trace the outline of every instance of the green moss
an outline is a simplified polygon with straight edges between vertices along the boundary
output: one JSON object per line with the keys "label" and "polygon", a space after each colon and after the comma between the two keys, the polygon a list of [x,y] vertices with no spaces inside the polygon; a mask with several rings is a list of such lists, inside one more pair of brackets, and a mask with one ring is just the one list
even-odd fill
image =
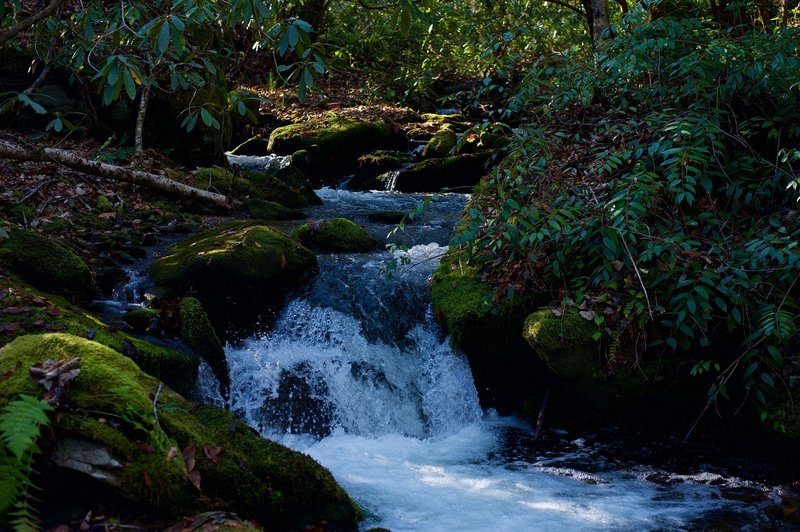
{"label": "green moss", "polygon": [[8,220],[25,225],[30,224],[36,217],[36,211],[34,206],[29,203],[20,204],[14,205],[7,210]]}
{"label": "green moss", "polygon": [[422,157],[426,159],[431,158],[441,158],[450,155],[457,143],[458,139],[455,133],[448,129],[443,129],[431,138],[426,145],[422,153]]}
{"label": "green moss", "polygon": [[114,211],[114,207],[111,201],[105,195],[101,195],[97,197],[96,204],[96,210],[102,213],[110,212]]}
{"label": "green moss", "polygon": [[75,215],[75,224],[80,227],[101,231],[111,228],[112,224],[110,220],[103,219],[90,212],[80,212]]}
{"label": "green moss", "polygon": [[379,247],[380,243],[362,228],[353,222],[344,218],[335,218],[327,220],[311,222],[303,225],[295,230],[293,236],[305,245],[317,250],[333,252],[353,252],[357,253],[370,251]]}
{"label": "green moss", "polygon": [[381,173],[399,168],[405,164],[409,163],[411,159],[409,153],[387,150],[380,150],[363,155],[358,158],[358,166],[361,171],[367,171]]}
{"label": "green moss", "polygon": [[197,359],[165,347],[155,345],[110,327],[96,316],[85,310],[71,304],[62,297],[42,292],[17,279],[11,278],[0,278],[0,287],[9,294],[0,301],[0,308],[12,307],[25,311],[20,313],[12,312],[0,312],[0,324],[16,325],[19,329],[0,337],[0,346],[16,337],[33,332],[50,331],[66,332],[81,337],[92,336],[94,340],[118,352],[123,353],[137,363],[142,370],[158,378],[177,390],[187,393],[193,389],[197,375]]}
{"label": "green moss", "polygon": [[123,316],[124,321],[128,324],[135,333],[139,334],[143,334],[147,333],[154,319],[158,319],[159,311],[155,309],[143,308],[127,311]]}
{"label": "green moss", "polygon": [[[122,484],[115,492],[169,516],[189,515],[199,511],[228,510],[276,529],[301,529],[307,524],[326,520],[339,530],[355,530],[359,512],[347,495],[336,483],[330,473],[308,457],[262,438],[227,412],[212,406],[197,407],[167,388],[162,389],[157,405],[161,427],[155,425],[153,397],[159,386],[158,381],[140,371],[130,360],[95,342],[64,334],[22,336],[0,350],[0,373],[9,374],[0,390],[0,407],[20,393],[40,395],[42,389],[28,377],[28,371],[17,371],[48,359],[81,358],[81,372],[72,383],[66,399],[70,411],[54,422],[57,437],[65,432],[106,446],[124,466],[116,474]],[[187,478],[180,450],[194,445],[195,471],[200,473],[201,491],[197,491]],[[178,459],[169,462],[166,449],[149,450],[136,442],[151,443],[163,430],[178,450]],[[214,462],[205,453],[206,448],[220,448]],[[57,496],[46,492],[43,497]],[[101,418],[115,423],[102,423]]]}
{"label": "green moss", "polygon": [[587,382],[595,380],[600,368],[598,361],[599,343],[593,337],[599,330],[593,321],[584,319],[575,310],[568,310],[558,317],[550,310],[541,310],[528,315],[523,327],[523,336],[535,351],[556,374],[570,380]]}
{"label": "green moss", "polygon": [[200,357],[208,363],[220,384],[220,390],[223,397],[227,399],[229,393],[230,383],[229,370],[225,352],[213,326],[199,300],[188,296],[180,302],[180,334],[188,346]]}
{"label": "green moss", "polygon": [[299,210],[287,208],[280,204],[275,202],[258,199],[251,199],[246,202],[247,209],[252,218],[262,220],[291,220],[302,219],[306,217],[305,213]]}
{"label": "green moss", "polygon": [[10,237],[0,245],[0,262],[4,262],[30,282],[42,288],[85,298],[89,298],[93,292],[93,279],[88,266],[74,253],[55,241],[32,231],[24,230],[16,230],[10,233]]}
{"label": "green moss", "polygon": [[168,255],[153,262],[149,271],[155,283],[163,289],[179,293],[187,293],[193,290],[208,309],[212,303],[236,302],[229,299],[235,294],[251,296],[256,292],[263,301],[281,299],[285,293],[309,275],[316,265],[316,258],[311,251],[276,230],[266,226],[243,223],[233,223],[211,231],[203,232],[173,246]]}
{"label": "green moss", "polygon": [[438,192],[442,190],[456,190],[464,192],[468,192],[480,182],[481,178],[489,172],[486,167],[495,152],[476,152],[478,153],[465,154],[437,159],[426,160],[400,172],[396,179],[395,190],[405,192]]}
{"label": "green moss", "polygon": [[233,194],[243,196],[249,195],[253,192],[248,179],[234,177],[233,173],[226,169],[218,167],[206,167],[197,169],[193,174],[193,185],[200,189],[213,191],[221,194],[228,195]]}
{"label": "green moss", "polygon": [[42,231],[47,234],[53,234],[57,235],[62,233],[70,227],[70,224],[68,220],[64,218],[56,218],[52,220],[47,222],[42,225]]}

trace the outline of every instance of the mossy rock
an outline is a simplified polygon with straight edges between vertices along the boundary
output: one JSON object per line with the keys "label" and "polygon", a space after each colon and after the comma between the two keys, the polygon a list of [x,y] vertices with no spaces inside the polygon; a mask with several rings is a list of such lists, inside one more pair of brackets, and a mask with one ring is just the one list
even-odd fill
{"label": "mossy rock", "polygon": [[4,262],[25,279],[40,288],[64,294],[73,295],[81,299],[89,299],[94,292],[92,275],[86,263],[72,251],[51,239],[32,231],[18,229],[9,233],[9,238],[0,243],[0,262]]}
{"label": "mossy rock", "polygon": [[[52,420],[56,451],[52,457],[56,464],[84,473],[80,481],[89,486],[103,485],[106,490],[118,494],[121,500],[132,500],[154,513],[173,519],[202,511],[223,510],[230,511],[275,530],[298,529],[324,521],[341,530],[355,530],[361,513],[328,471],[307,456],[260,437],[231,414],[213,406],[193,404],[141,371],[129,360],[101,344],[66,334],[45,334],[20,337],[0,350],[0,372],[8,376],[0,389],[0,408],[20,394],[41,396],[42,388],[30,379],[28,372],[17,370],[51,359],[58,360],[80,358],[80,373],[72,382],[64,400],[69,407]],[[78,454],[68,455],[64,447],[92,449],[107,452],[115,461],[106,466],[90,463]],[[159,389],[157,404],[158,424],[153,414],[155,397]],[[49,501],[58,494],[45,492],[40,499]],[[54,467],[49,472],[58,478],[64,471]],[[97,480],[85,476],[87,471],[96,475]],[[193,462],[184,461],[181,450]]]}
{"label": "mossy rock", "polygon": [[179,309],[180,317],[180,333],[183,340],[196,354],[207,362],[219,382],[221,395],[227,400],[229,395],[230,383],[229,369],[225,352],[213,326],[200,301],[192,297],[188,297],[181,300]]}
{"label": "mossy rock", "polygon": [[493,302],[494,288],[480,279],[479,268],[469,263],[459,251],[451,251],[443,259],[431,280],[432,302],[435,317],[444,327],[454,346],[466,354],[470,363],[482,406],[495,408],[504,413],[520,413],[524,401],[537,390],[546,388],[548,378],[552,376],[546,365],[537,358],[521,335],[521,328],[526,316],[548,296],[536,294],[518,294],[512,299],[503,299],[497,306]]}
{"label": "mossy rock", "polygon": [[152,322],[158,319],[159,313],[158,309],[142,308],[127,311],[123,316],[123,320],[130,326],[132,331],[137,334],[146,334],[150,331]]}
{"label": "mossy rock", "polygon": [[305,224],[295,230],[293,236],[305,245],[315,250],[329,252],[360,253],[371,251],[379,247],[380,243],[362,228],[350,220],[343,218],[333,218],[328,220],[316,221]]}
{"label": "mossy rock", "polygon": [[445,190],[456,190],[462,192],[471,192],[471,188],[477,185],[483,177],[489,173],[486,167],[487,163],[492,159],[494,152],[486,151],[442,158],[425,160],[399,172],[395,181],[394,190],[405,192],[439,192]]}
{"label": "mossy rock", "polygon": [[305,176],[297,168],[286,167],[271,173],[260,171],[246,171],[237,177],[230,170],[216,167],[200,168],[194,172],[194,186],[206,190],[211,190],[227,195],[233,195],[277,203],[288,208],[301,208],[311,205],[317,205],[322,203]]}
{"label": "mossy rock", "polygon": [[8,294],[0,300],[0,308],[6,311],[0,313],[0,324],[7,332],[0,338],[0,345],[24,334],[55,331],[64,332],[82,337],[90,337],[94,340],[133,360],[142,370],[164,382],[182,393],[189,393],[197,383],[198,361],[193,355],[179,352],[173,349],[148,342],[112,327],[90,312],[71,304],[63,297],[43,292],[14,277],[0,278],[0,291]]}
{"label": "mossy rock", "polygon": [[96,205],[96,210],[102,213],[105,213],[114,211],[114,207],[112,203],[109,198],[103,195],[97,196]]}
{"label": "mossy rock", "polygon": [[354,176],[347,182],[347,190],[365,191],[370,190],[381,190],[385,188],[383,181],[381,176],[387,172],[397,170],[410,163],[412,159],[408,153],[394,151],[381,150],[361,156],[358,160],[358,168]]}
{"label": "mossy rock", "polygon": [[343,176],[356,170],[359,156],[380,149],[404,148],[406,141],[405,136],[396,125],[380,121],[365,121],[330,119],[293,124],[277,128],[270,135],[268,147],[269,152],[281,155],[293,155],[293,164],[301,169],[316,183]]}
{"label": "mossy rock", "polygon": [[582,318],[577,311],[568,310],[558,317],[553,311],[546,309],[531,313],[525,320],[523,328],[523,336],[533,349],[556,374],[566,379],[578,382],[590,382],[597,379],[599,370],[599,341],[593,337],[600,331],[593,321]]}
{"label": "mossy rock", "polygon": [[[311,251],[278,231],[267,226],[240,222],[225,225],[217,229],[201,233],[172,246],[167,255],[153,262],[150,271],[153,281],[164,291],[181,295],[195,292],[213,318],[231,316],[234,309],[242,309],[244,319],[253,305],[274,309],[281,304],[286,293],[312,274],[316,266],[316,257]],[[253,294],[259,294],[256,301]]]}
{"label": "mossy rock", "polygon": [[308,216],[302,211],[288,208],[276,202],[258,199],[249,199],[246,203],[246,207],[251,217],[260,220],[297,220],[306,218]]}
{"label": "mossy rock", "polygon": [[263,156],[267,154],[268,140],[263,138],[261,135],[256,135],[246,140],[235,147],[229,152],[232,155]]}
{"label": "mossy rock", "polygon": [[436,158],[441,158],[449,156],[455,147],[458,141],[457,135],[452,130],[444,129],[440,131],[429,140],[423,150],[422,155],[423,159]]}

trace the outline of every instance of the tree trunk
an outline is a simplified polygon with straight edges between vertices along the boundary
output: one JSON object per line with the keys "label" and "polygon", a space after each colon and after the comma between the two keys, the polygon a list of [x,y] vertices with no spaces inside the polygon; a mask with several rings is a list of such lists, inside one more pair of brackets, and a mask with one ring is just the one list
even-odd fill
{"label": "tree trunk", "polygon": [[17,160],[54,162],[83,172],[144,186],[173,196],[195,200],[199,202],[226,209],[230,209],[236,206],[235,202],[226,196],[189,186],[160,175],[113,165],[94,160],[84,158],[67,150],[52,148],[41,148],[33,150],[29,150],[5,140],[0,140],[0,157],[4,157]]}
{"label": "tree trunk", "polygon": [[609,11],[609,4],[608,0],[591,0],[591,9],[593,24],[592,33],[593,43],[595,51],[604,51],[606,47],[606,40],[605,36],[610,28]]}
{"label": "tree trunk", "polygon": [[147,79],[143,86],[135,127],[135,153],[140,154],[143,150],[143,134],[144,124],[150,93],[151,86],[150,79]]}

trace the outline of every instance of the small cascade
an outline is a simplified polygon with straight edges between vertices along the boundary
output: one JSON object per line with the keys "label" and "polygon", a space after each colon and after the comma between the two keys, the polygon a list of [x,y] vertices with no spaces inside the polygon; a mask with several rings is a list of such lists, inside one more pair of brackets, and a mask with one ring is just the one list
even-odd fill
{"label": "small cascade", "polygon": [[270,154],[265,156],[254,156],[226,154],[228,160],[231,165],[235,165],[245,170],[264,171],[270,172],[279,170],[287,166],[291,163],[291,156],[279,156],[274,154]]}
{"label": "small cascade", "polygon": [[391,192],[395,191],[397,180],[399,176],[403,169],[399,169],[397,170],[393,170],[385,173],[379,178],[384,184],[385,190]]}

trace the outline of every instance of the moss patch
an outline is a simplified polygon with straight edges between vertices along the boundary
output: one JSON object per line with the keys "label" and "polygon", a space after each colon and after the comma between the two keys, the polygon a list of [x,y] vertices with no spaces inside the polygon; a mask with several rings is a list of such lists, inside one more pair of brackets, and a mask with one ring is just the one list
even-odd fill
{"label": "moss patch", "polygon": [[230,170],[214,167],[198,169],[194,174],[194,186],[228,195],[232,195],[265,201],[270,201],[289,208],[301,208],[310,204],[315,205],[322,203],[304,175],[297,168],[287,167],[271,173],[252,171],[246,171],[237,177]]}
{"label": "moss patch", "polygon": [[220,384],[220,391],[223,397],[227,399],[229,394],[230,382],[229,370],[224,350],[215,330],[201,304],[196,298],[189,297],[183,299],[180,304],[180,335],[186,343],[194,352],[208,363]]}
{"label": "moss patch", "polygon": [[410,168],[401,171],[397,177],[394,190],[405,192],[437,192],[448,189],[457,189],[463,192],[468,192],[480,182],[481,178],[489,172],[485,167],[495,153],[491,151],[460,155],[438,159],[430,159],[414,165]]}
{"label": "moss patch", "polygon": [[[123,466],[113,472],[121,485],[114,490],[124,498],[132,499],[168,516],[176,517],[209,510],[228,510],[275,529],[297,529],[326,520],[339,530],[355,530],[359,511],[327,470],[308,457],[260,437],[230,414],[216,407],[193,405],[168,388],[162,389],[157,404],[161,426],[156,425],[153,413],[153,397],[159,386],[158,381],[143,373],[129,360],[101,344],[66,334],[46,334],[21,337],[0,350],[0,373],[9,374],[0,390],[0,407],[20,393],[41,395],[41,388],[28,377],[28,372],[18,370],[49,359],[81,358],[81,372],[72,384],[65,402],[71,407],[55,421],[56,438],[68,435],[107,448]],[[187,469],[180,451],[193,453],[193,470],[199,474],[200,490],[196,489],[187,477]],[[172,445],[179,451],[172,462],[166,457]],[[44,494],[44,500],[56,494]]]}
{"label": "moss patch", "polygon": [[132,331],[138,334],[146,334],[149,330],[153,321],[157,319],[160,312],[156,309],[142,308],[127,311],[123,316],[124,321],[131,327]]}
{"label": "moss patch", "polygon": [[591,321],[583,319],[576,311],[567,311],[561,316],[557,316],[550,310],[545,309],[532,313],[526,318],[523,328],[523,336],[535,351],[556,374],[570,380],[587,382],[595,379],[600,368],[598,361],[598,341],[592,338],[599,328]]}
{"label": "moss patch", "polygon": [[358,253],[371,251],[379,247],[380,243],[362,228],[353,222],[344,218],[335,218],[327,220],[311,222],[303,225],[294,231],[293,236],[305,245],[319,251],[340,252],[351,252]]}
{"label": "moss patch", "polygon": [[10,238],[0,243],[0,262],[4,262],[30,282],[42,288],[87,299],[93,294],[93,279],[88,266],[74,253],[54,240],[28,230],[17,229],[10,233]]}
{"label": "moss patch", "polygon": [[294,209],[290,209],[278,203],[270,201],[258,199],[249,199],[246,204],[247,209],[252,218],[262,220],[290,220],[307,218],[302,211]]}
{"label": "moss patch", "polygon": [[431,158],[441,158],[450,155],[452,151],[455,147],[458,141],[456,134],[452,131],[448,129],[443,129],[430,139],[423,150],[422,157],[426,159]]}

